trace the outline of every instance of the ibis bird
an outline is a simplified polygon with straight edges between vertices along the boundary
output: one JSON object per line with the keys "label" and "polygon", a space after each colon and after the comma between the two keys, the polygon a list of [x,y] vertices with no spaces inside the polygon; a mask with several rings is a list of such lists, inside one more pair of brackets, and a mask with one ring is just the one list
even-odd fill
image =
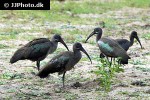
{"label": "ibis bird", "polygon": [[101,38],[102,34],[102,29],[98,27],[99,28],[95,28],[93,32],[88,36],[85,42],[87,42],[88,39],[95,34],[97,35],[96,37],[96,41],[98,46],[100,50],[107,58],[109,57],[114,58],[118,58],[119,56],[120,60],[120,63],[123,64],[128,64],[128,59],[130,59],[130,58],[127,54],[125,50],[114,40],[110,38],[104,37],[105,38]]}
{"label": "ibis bird", "polygon": [[132,46],[134,42],[134,38],[138,41],[141,47],[141,50],[143,48],[140,41],[136,31],[132,31],[130,37],[130,41],[126,39],[116,39],[116,43],[117,41],[121,47],[125,50],[127,51],[129,48],[130,47]]}
{"label": "ibis bird", "polygon": [[88,54],[82,46],[80,42],[79,44],[78,42],[74,44],[73,47],[73,52],[69,51],[63,52],[54,57],[44,66],[42,68],[38,73],[37,76],[41,77],[39,78],[44,78],[48,76],[51,72],[52,73],[58,72],[58,75],[63,74],[62,80],[63,82],[63,88],[64,86],[65,75],[66,71],[67,71],[71,70],[79,61],[81,59],[82,55],[80,51],[81,51],[86,54],[89,59],[90,59],[91,63],[92,63],[90,56]]}
{"label": "ibis bird", "polygon": [[[143,48],[138,36],[136,31],[132,31],[130,37],[130,41],[126,39],[117,39],[115,40],[126,52],[129,48],[130,47],[132,46],[134,42],[134,38],[138,41],[141,47],[141,50]],[[101,52],[100,57],[101,58],[105,57]]]}
{"label": "ibis bird", "polygon": [[27,59],[32,61],[36,61],[38,63],[36,63],[38,71],[40,68],[40,61],[46,58],[48,54],[50,54],[54,52],[57,48],[58,44],[58,42],[60,42],[67,48],[68,52],[69,50],[66,44],[63,40],[60,35],[56,34],[52,37],[51,41],[47,38],[41,38],[35,39],[31,41],[24,46],[18,49],[14,54],[10,60],[10,63],[14,63],[18,61],[19,60],[23,60]]}

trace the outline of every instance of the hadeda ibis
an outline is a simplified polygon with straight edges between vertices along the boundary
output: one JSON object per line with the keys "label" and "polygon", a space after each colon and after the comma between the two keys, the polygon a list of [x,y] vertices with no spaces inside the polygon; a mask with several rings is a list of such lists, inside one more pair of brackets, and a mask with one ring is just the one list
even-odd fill
{"label": "hadeda ibis", "polygon": [[39,78],[44,78],[48,76],[51,72],[52,73],[58,72],[58,75],[63,74],[62,80],[63,82],[63,88],[64,86],[65,75],[66,71],[67,71],[71,70],[79,61],[81,59],[82,55],[80,51],[81,51],[86,54],[89,59],[90,59],[91,63],[92,63],[90,56],[88,54],[82,46],[80,42],[79,44],[78,42],[74,44],[73,47],[73,52],[69,51],[63,52],[54,57],[44,66],[42,68],[38,73],[37,76],[41,77]]}
{"label": "hadeda ibis", "polygon": [[129,48],[130,47],[132,46],[134,42],[134,38],[138,41],[141,47],[141,50],[143,48],[140,41],[136,31],[132,31],[130,37],[130,41],[126,39],[116,39],[116,43],[117,41],[121,47],[125,50],[127,51]]}
{"label": "hadeda ibis", "polygon": [[36,64],[39,71],[40,67],[40,61],[46,58],[48,54],[50,54],[54,52],[57,48],[58,44],[58,42],[60,42],[67,48],[68,52],[69,50],[66,44],[63,40],[60,35],[56,34],[52,37],[51,41],[47,38],[41,38],[35,39],[31,41],[24,46],[18,49],[14,54],[10,60],[10,63],[14,63],[18,61],[19,60],[23,60],[27,59],[32,61],[36,61],[38,62]]}
{"label": "hadeda ibis", "polygon": [[[88,39],[95,34],[97,34],[96,39],[97,44],[100,50],[107,58],[109,57],[114,58],[118,58],[119,56],[120,60],[120,63],[124,64],[128,64],[128,59],[130,59],[130,58],[127,54],[125,50],[114,40],[110,38],[104,37],[105,38],[101,38],[102,34],[102,29],[98,27],[99,28],[95,28],[93,32],[88,36],[85,42],[87,42]],[[112,63],[112,60],[111,61]]]}
{"label": "hadeda ibis", "polygon": [[[130,41],[126,39],[117,39],[115,40],[126,52],[129,48],[130,47],[132,46],[134,42],[134,38],[138,41],[141,47],[141,50],[143,48],[140,41],[136,31],[132,31],[130,37]],[[105,57],[101,52],[100,57],[101,58]]]}

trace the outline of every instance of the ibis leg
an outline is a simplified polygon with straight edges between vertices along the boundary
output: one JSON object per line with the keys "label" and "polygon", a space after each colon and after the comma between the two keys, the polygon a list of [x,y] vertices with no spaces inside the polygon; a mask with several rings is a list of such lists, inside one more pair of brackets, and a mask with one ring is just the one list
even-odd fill
{"label": "ibis leg", "polygon": [[121,60],[119,59],[118,61],[118,65],[121,65]]}
{"label": "ibis leg", "polygon": [[108,63],[109,61],[109,60],[107,56],[106,56]]}
{"label": "ibis leg", "polygon": [[65,73],[64,71],[62,79],[63,83],[63,88],[64,86],[65,75],[66,71]]}
{"label": "ibis leg", "polygon": [[39,72],[40,69],[40,61],[37,61],[37,66]]}
{"label": "ibis leg", "polygon": [[111,56],[110,67],[112,64],[112,60],[113,58]]}
{"label": "ibis leg", "polygon": [[115,57],[113,60],[113,61],[115,65]]}
{"label": "ibis leg", "polygon": [[104,58],[106,56],[102,53],[100,53],[100,58]]}

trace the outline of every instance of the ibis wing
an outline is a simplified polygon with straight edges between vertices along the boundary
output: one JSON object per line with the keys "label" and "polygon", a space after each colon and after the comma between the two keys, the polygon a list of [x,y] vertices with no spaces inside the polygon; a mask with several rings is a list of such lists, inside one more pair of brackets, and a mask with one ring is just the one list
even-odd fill
{"label": "ibis wing", "polygon": [[10,63],[14,63],[19,60],[27,59],[34,60],[32,61],[39,59],[41,56],[41,60],[42,59],[46,56],[49,49],[51,45],[50,40],[46,38],[37,38],[39,39],[35,39],[26,44],[24,47],[22,47],[16,51],[10,60]]}
{"label": "ibis wing", "polygon": [[118,53],[120,56],[120,53],[126,54],[126,51],[114,40],[110,38],[103,38],[99,40],[101,41],[97,43],[100,45],[101,45],[100,48],[101,51],[108,56],[113,57],[118,57]]}
{"label": "ibis wing", "polygon": [[106,55],[112,57],[110,56],[114,56],[113,53],[114,49],[111,44],[110,42],[112,42],[110,40],[106,38],[103,38],[98,41],[98,45],[102,53],[104,53]]}
{"label": "ibis wing", "polygon": [[39,38],[35,39],[26,44],[25,47],[29,47],[34,45],[44,43],[49,42],[51,41],[47,38]]}
{"label": "ibis wing", "polygon": [[130,46],[130,42],[126,39],[118,39],[114,40],[126,51],[128,50]]}
{"label": "ibis wing", "polygon": [[64,53],[60,53],[62,54],[56,56],[53,58],[44,66],[42,68],[37,75],[42,78],[44,78],[48,76],[48,74],[57,72],[61,72],[61,71],[65,70],[65,67],[69,60],[70,59],[69,56],[68,57],[65,53],[68,53],[66,52]]}
{"label": "ibis wing", "polygon": [[24,47],[26,48],[24,53],[24,57],[27,59],[34,59],[32,60],[37,59],[44,56],[45,57],[47,55],[50,48],[51,44],[50,42],[44,42],[46,43],[35,44],[29,47]]}
{"label": "ibis wing", "polygon": [[23,60],[24,58],[25,60],[24,55],[25,48],[21,47],[23,48],[18,49],[13,55],[10,60],[10,63],[14,63],[18,61],[19,60]]}

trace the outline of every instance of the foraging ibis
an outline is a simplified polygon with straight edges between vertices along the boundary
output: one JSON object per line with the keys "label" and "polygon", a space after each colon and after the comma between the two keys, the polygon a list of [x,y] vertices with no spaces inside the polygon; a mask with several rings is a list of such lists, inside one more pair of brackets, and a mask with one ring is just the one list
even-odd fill
{"label": "foraging ibis", "polygon": [[[143,48],[140,41],[136,31],[132,31],[130,37],[130,41],[126,39],[117,39],[115,40],[126,52],[129,48],[130,47],[132,46],[134,42],[134,38],[138,41],[141,47],[141,50]],[[105,57],[101,52],[100,57],[101,58]]]}
{"label": "foraging ibis", "polygon": [[47,38],[41,38],[35,39],[31,41],[24,46],[18,49],[14,54],[10,60],[10,63],[14,63],[18,61],[19,60],[23,60],[27,59],[32,61],[36,61],[38,62],[36,64],[39,71],[40,67],[40,61],[46,58],[48,54],[50,54],[54,52],[57,48],[58,44],[58,42],[60,42],[67,48],[68,52],[69,50],[67,46],[63,40],[60,35],[56,34],[52,37],[51,41]]}
{"label": "foraging ibis", "polygon": [[129,48],[130,47],[132,46],[134,42],[134,38],[138,41],[141,47],[141,50],[143,48],[140,41],[136,31],[132,31],[130,37],[130,41],[126,39],[116,39],[116,43],[117,41],[121,47],[125,50],[127,51]]}
{"label": "foraging ibis", "polygon": [[44,66],[42,68],[38,73],[37,76],[41,77],[39,78],[44,78],[48,76],[51,72],[52,73],[58,72],[59,76],[61,74],[63,74],[62,80],[63,82],[63,88],[64,86],[65,75],[66,71],[67,71],[71,70],[79,61],[81,59],[82,55],[80,51],[81,51],[86,54],[89,59],[90,59],[91,63],[92,63],[90,56],[88,54],[82,46],[80,42],[79,44],[78,42],[74,44],[73,47],[73,52],[69,51],[63,52],[54,57]]}
{"label": "foraging ibis", "polygon": [[124,64],[128,64],[128,59],[130,59],[130,58],[127,54],[125,50],[114,40],[110,38],[104,37],[105,38],[101,38],[102,34],[102,29],[98,27],[99,28],[95,28],[93,32],[88,36],[85,42],[87,42],[88,39],[95,34],[97,35],[96,37],[96,41],[99,48],[102,53],[108,58],[108,57],[115,58],[119,57],[120,59],[120,63]]}

